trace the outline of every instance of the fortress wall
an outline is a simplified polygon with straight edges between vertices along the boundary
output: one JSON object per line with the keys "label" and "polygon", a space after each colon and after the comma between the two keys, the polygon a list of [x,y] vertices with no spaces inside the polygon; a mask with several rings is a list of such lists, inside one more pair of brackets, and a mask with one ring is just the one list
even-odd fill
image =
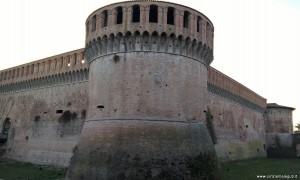
{"label": "fortress wall", "polygon": [[266,100],[244,86],[218,71],[210,67],[208,71],[208,81],[209,101],[208,106],[213,117],[213,121],[215,132],[217,139],[217,143],[215,146],[218,156],[223,160],[231,160],[244,159],[253,157],[266,156],[264,117],[264,113],[266,105]]}
{"label": "fortress wall", "polygon": [[9,118],[11,125],[9,132],[9,136],[7,144],[7,149],[6,156],[13,159],[31,162],[37,164],[42,164],[62,166],[68,166],[70,158],[71,158],[73,149],[77,143],[86,114],[88,100],[87,97],[87,81],[83,81],[79,82],[60,84],[47,87],[42,87],[9,94],[0,94],[0,124],[2,125],[4,120]]}
{"label": "fortress wall", "polygon": [[73,149],[77,143],[86,116],[88,103],[87,93],[88,85],[88,67],[83,58],[83,49],[81,49],[30,63],[1,71],[0,72],[2,79],[0,83],[0,127],[3,128],[4,121],[10,121],[11,125],[9,130],[5,156],[14,159],[31,162],[37,164],[43,164],[61,166],[68,166],[71,157],[73,153]]}
{"label": "fortress wall", "polygon": [[209,92],[209,101],[208,106],[213,117],[213,121],[215,132],[217,139],[217,143],[215,146],[218,156],[223,160],[231,160],[244,159],[254,157],[265,156],[265,141],[264,122],[264,118],[263,113],[253,109],[247,107],[227,98],[212,92]]}

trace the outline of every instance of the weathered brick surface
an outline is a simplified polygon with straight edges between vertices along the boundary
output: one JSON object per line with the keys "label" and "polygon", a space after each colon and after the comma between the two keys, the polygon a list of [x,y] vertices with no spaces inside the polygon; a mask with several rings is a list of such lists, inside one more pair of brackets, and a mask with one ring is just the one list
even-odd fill
{"label": "weathered brick surface", "polygon": [[[33,89],[15,93],[5,94],[0,94],[0,124],[2,125],[5,119],[9,118],[11,125],[9,132],[9,137],[6,146],[6,152],[5,156],[10,158],[37,164],[41,164],[61,166],[68,166],[72,155],[72,151],[77,142],[85,119],[87,108],[87,82],[82,82],[80,83],[76,83],[64,84],[48,87]],[[58,110],[62,110],[64,112],[58,112]]]}
{"label": "weathered brick surface", "polygon": [[269,133],[292,133],[293,131],[292,113],[294,109],[294,108],[287,107],[281,106],[275,107],[277,106],[271,106],[273,107],[268,106],[267,111],[267,115],[265,120],[266,132]]}
{"label": "weathered brick surface", "polygon": [[215,145],[218,157],[224,161],[233,160],[244,159],[256,157],[261,157],[266,155],[265,129],[264,122],[264,112],[260,112],[240,104],[232,100],[225,97],[220,96],[214,93],[209,93],[209,99],[208,106],[210,110],[213,117],[213,122],[217,139],[217,144]]}

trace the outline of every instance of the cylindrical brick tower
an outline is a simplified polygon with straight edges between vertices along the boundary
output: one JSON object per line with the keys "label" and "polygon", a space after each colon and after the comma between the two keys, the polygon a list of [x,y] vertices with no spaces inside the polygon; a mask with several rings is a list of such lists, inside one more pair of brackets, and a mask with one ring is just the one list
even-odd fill
{"label": "cylindrical brick tower", "polygon": [[93,180],[100,179],[190,179],[204,177],[203,173],[196,171],[201,160],[211,158],[202,155],[214,155],[214,147],[204,124],[207,101],[207,69],[213,58],[213,26],[208,18],[196,10],[177,4],[158,1],[127,1],[106,6],[94,11],[88,18],[86,22],[86,43],[85,56],[90,66],[89,77],[89,104],[87,117],[78,146],[75,150],[68,173],[67,178],[72,180],[83,179]]}

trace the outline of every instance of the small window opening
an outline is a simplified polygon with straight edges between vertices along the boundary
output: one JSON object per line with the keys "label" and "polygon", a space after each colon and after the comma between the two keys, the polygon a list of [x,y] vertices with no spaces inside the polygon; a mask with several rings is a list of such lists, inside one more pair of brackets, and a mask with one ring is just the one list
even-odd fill
{"label": "small window opening", "polygon": [[63,56],[62,58],[61,56],[60,63],[60,69],[63,68],[64,60]]}
{"label": "small window opening", "polygon": [[184,17],[183,22],[184,28],[189,28],[189,19],[190,13],[188,11],[184,11]]}
{"label": "small window opening", "polygon": [[117,7],[116,12],[117,10],[116,23],[117,24],[122,24],[123,22],[123,11],[122,7]]}
{"label": "small window opening", "polygon": [[78,64],[77,63],[77,54],[75,52],[74,57],[74,65]]}
{"label": "small window opening", "polygon": [[175,11],[173,7],[169,7],[167,13],[167,24],[174,25],[175,23],[174,24]]}
{"label": "small window opening", "polygon": [[19,77],[19,70],[21,69],[17,69],[16,77]]}
{"label": "small window opening", "polygon": [[34,64],[32,64],[31,67],[31,74],[35,73],[34,72]]}
{"label": "small window opening", "polygon": [[89,32],[89,20],[86,25],[86,33],[88,36]]}
{"label": "small window opening", "polygon": [[59,114],[63,113],[63,110],[56,110],[56,113]]}
{"label": "small window opening", "polygon": [[94,32],[96,29],[96,20],[97,18],[95,14],[92,18],[92,30],[90,31]]}
{"label": "small window opening", "polygon": [[138,5],[134,5],[132,8],[132,22],[140,22],[140,7]]}
{"label": "small window opening", "polygon": [[158,21],[158,6],[154,5],[150,5],[149,18],[149,22],[157,23]]}
{"label": "small window opening", "polygon": [[68,55],[67,60],[67,67],[70,67],[71,65],[70,55],[69,57]]}
{"label": "small window opening", "polygon": [[210,38],[211,27],[209,23],[207,21],[207,24],[206,37],[208,41]]}
{"label": "small window opening", "polygon": [[197,32],[200,32],[201,28],[201,23],[202,19],[199,15],[197,18]]}
{"label": "small window opening", "polygon": [[108,23],[108,14],[107,10],[106,10],[102,12],[102,27],[106,27]]}

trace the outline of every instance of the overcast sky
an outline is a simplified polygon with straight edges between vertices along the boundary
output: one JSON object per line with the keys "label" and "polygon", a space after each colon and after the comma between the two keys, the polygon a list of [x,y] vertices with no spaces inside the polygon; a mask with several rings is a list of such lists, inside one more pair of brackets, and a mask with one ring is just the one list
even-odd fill
{"label": "overcast sky", "polygon": [[[294,112],[294,124],[300,122],[300,100],[299,96],[300,90],[300,47],[300,0],[177,0],[171,0],[173,2],[189,6],[205,14],[213,23],[215,28],[214,51],[214,59],[212,66],[233,78],[269,100],[267,102],[275,102],[280,104],[297,108]],[[100,7],[118,1],[106,0],[0,0],[0,49],[1,55],[0,70],[61,53],[84,47],[85,29],[84,25],[87,17],[92,11]]]}

